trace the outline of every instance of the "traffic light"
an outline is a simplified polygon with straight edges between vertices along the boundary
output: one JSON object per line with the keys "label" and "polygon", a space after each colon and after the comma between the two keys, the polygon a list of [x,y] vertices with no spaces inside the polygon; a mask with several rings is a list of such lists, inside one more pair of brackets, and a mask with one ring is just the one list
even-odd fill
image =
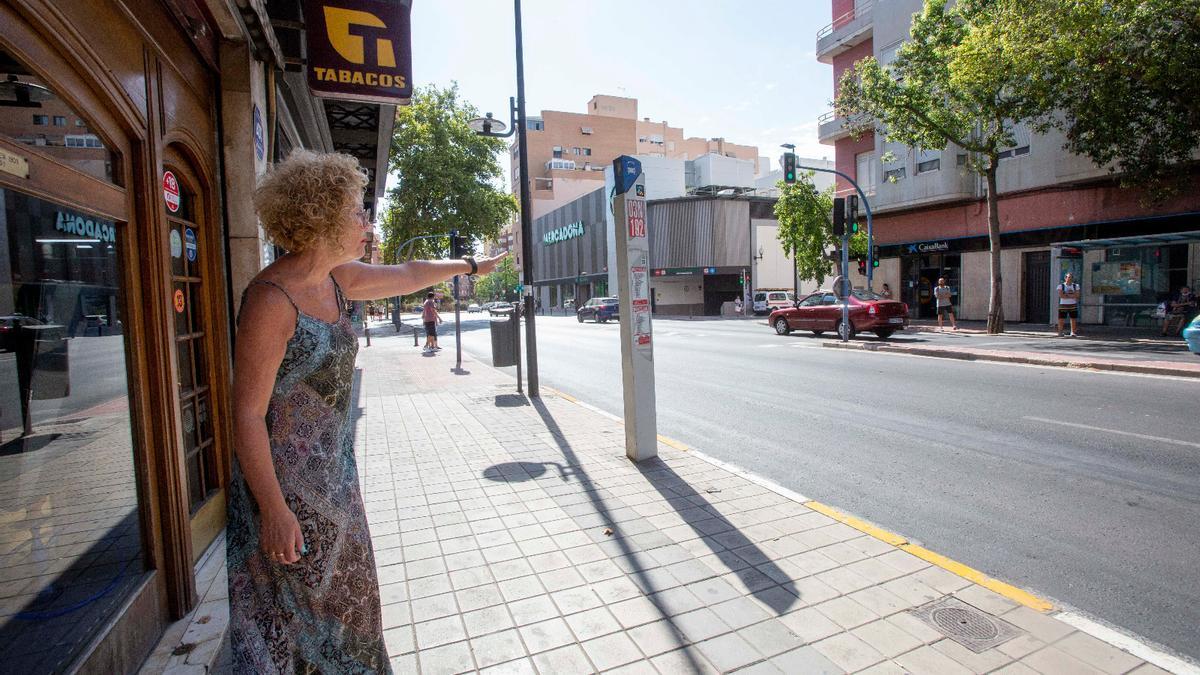
{"label": "traffic light", "polygon": [[879,250],[879,246],[873,246],[871,258],[872,262],[872,267],[875,268],[879,267],[880,263]]}
{"label": "traffic light", "polygon": [[867,268],[865,259],[859,257],[856,262],[858,266],[858,271],[860,275],[865,276],[866,274]]}
{"label": "traffic light", "polygon": [[858,219],[859,199],[858,195],[850,195],[846,198],[846,220],[852,235],[858,233],[859,229]]}
{"label": "traffic light", "polygon": [[782,162],[784,178],[785,183],[792,184],[796,182],[797,178],[796,174],[797,158],[795,154],[791,152],[785,152],[782,156]]}
{"label": "traffic light", "polygon": [[833,232],[834,236],[840,238],[845,236],[845,199],[837,196],[833,201]]}
{"label": "traffic light", "polygon": [[450,235],[450,250],[451,248],[450,258],[455,259],[470,255],[472,247],[468,243],[467,238],[458,235],[457,231],[452,231]]}

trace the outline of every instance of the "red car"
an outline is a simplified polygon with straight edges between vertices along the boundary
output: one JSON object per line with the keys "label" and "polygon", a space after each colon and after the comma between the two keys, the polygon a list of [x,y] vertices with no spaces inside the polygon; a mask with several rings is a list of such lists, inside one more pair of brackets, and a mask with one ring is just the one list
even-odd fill
{"label": "red car", "polygon": [[[811,330],[815,336],[831,330],[842,338],[842,307],[832,290],[820,290],[800,300],[794,308],[777,309],[770,314],[769,323],[779,335],[787,335],[793,330]],[[849,312],[850,324],[849,338],[860,332],[874,332],[880,339],[886,339],[896,331],[905,328],[909,321],[907,305],[902,302],[886,299],[873,292],[865,290],[855,290],[851,292]]]}

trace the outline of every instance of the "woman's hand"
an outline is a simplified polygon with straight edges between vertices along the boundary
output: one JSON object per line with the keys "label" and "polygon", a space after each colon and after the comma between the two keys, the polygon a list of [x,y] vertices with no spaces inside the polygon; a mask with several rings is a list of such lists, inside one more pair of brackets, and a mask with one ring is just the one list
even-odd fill
{"label": "woman's hand", "polygon": [[477,270],[477,274],[481,275],[485,275],[494,271],[497,266],[509,253],[505,252],[490,258],[476,258]]}
{"label": "woman's hand", "polygon": [[284,504],[262,512],[260,518],[260,547],[270,561],[282,564],[291,564],[297,562],[305,549],[305,545],[302,532],[294,513]]}

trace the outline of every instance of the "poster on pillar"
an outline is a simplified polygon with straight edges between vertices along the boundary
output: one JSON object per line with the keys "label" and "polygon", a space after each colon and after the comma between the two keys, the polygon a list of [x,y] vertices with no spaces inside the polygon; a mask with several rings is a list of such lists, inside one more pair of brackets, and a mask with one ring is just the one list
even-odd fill
{"label": "poster on pillar", "polygon": [[304,0],[307,47],[307,77],[310,90],[317,97],[400,105],[407,104],[412,94],[411,28],[410,23],[411,0],[388,2],[380,0]]}

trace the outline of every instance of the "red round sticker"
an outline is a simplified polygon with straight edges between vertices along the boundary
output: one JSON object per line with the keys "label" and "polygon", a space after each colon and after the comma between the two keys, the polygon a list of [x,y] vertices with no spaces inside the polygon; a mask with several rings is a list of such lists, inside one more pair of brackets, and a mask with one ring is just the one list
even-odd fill
{"label": "red round sticker", "polygon": [[168,208],[172,212],[178,212],[180,205],[180,195],[178,182],[176,176],[169,170],[164,172],[162,182],[164,199]]}
{"label": "red round sticker", "polygon": [[185,308],[185,297],[182,290],[176,290],[174,293],[174,308],[177,313],[182,313]]}

